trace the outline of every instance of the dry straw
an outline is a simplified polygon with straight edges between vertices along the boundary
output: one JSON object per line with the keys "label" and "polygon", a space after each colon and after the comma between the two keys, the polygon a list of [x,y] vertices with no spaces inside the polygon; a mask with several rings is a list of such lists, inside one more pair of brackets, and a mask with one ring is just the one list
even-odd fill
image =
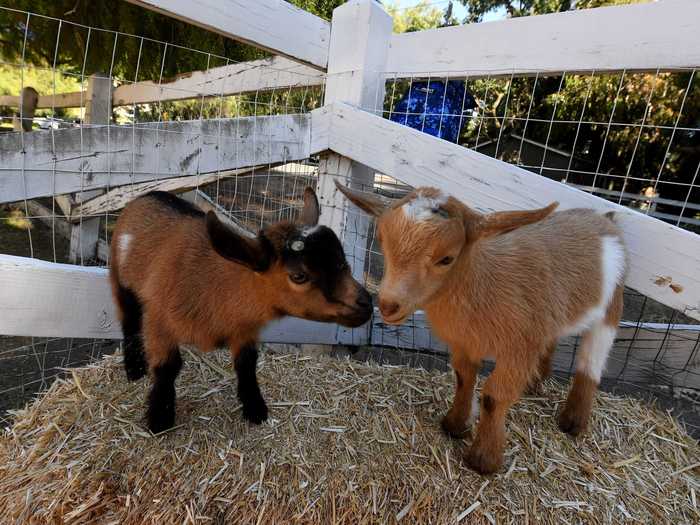
{"label": "dry straw", "polygon": [[466,469],[460,457],[466,442],[450,440],[440,433],[438,422],[453,392],[452,376],[409,368],[369,365],[346,360],[323,359],[267,352],[259,365],[260,384],[270,406],[271,420],[258,427],[243,422],[228,359],[223,352],[203,357],[188,352],[185,367],[178,383],[177,427],[154,438],[144,429],[142,419],[147,383],[127,384],[118,358],[110,357],[95,365],[71,372],[26,410],[17,412],[14,426],[0,438],[0,522],[5,523],[112,523],[116,524],[169,523],[513,523],[612,523],[633,521],[649,523],[699,523],[700,449],[671,416],[634,400],[599,394],[592,422],[592,432],[576,442],[558,432],[554,416],[566,393],[559,384],[548,383],[539,396],[526,398],[515,406],[508,421],[509,439],[503,473],[483,478]]}

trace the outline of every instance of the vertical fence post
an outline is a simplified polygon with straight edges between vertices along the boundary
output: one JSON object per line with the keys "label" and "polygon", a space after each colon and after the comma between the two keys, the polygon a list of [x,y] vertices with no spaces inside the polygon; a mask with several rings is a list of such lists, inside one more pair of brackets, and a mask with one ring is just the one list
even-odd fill
{"label": "vertical fence post", "polygon": [[33,87],[28,86],[23,88],[20,94],[18,113],[13,119],[13,127],[14,131],[23,131],[28,132],[32,130],[32,125],[38,103],[39,94]]}
{"label": "vertical fence post", "polygon": [[[383,110],[384,92],[384,76],[392,28],[392,18],[376,0],[351,0],[333,11],[325,97],[325,105],[339,100],[367,110]],[[356,209],[350,214],[350,206],[334,185],[334,178],[355,188],[371,191],[374,181],[374,170],[333,153],[323,154],[320,160],[319,195],[322,209],[321,222],[342,234],[343,245],[355,278],[363,282],[366,256],[369,222],[367,217]],[[354,330],[340,328],[337,342],[356,345],[369,343],[369,326]]]}
{"label": "vertical fence post", "polygon": [[[109,125],[111,121],[112,101],[112,79],[102,74],[94,74],[89,77],[85,97],[85,111],[84,124],[95,125]],[[97,248],[99,237],[100,217],[82,218],[78,224],[73,224],[71,228],[70,248],[69,259],[72,263],[78,263],[86,259],[97,257]],[[91,190],[73,194],[73,204],[80,204],[104,192],[101,190]]]}

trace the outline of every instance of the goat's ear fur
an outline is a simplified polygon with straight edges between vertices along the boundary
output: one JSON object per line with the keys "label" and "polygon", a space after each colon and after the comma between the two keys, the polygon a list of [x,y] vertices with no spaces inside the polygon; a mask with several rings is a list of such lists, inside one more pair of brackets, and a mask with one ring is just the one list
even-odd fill
{"label": "goat's ear fur", "polygon": [[315,191],[310,187],[306,187],[304,191],[304,206],[302,212],[300,221],[302,225],[311,227],[317,225],[320,217],[320,206]]}
{"label": "goat's ear fur", "polygon": [[526,225],[538,222],[551,214],[558,205],[558,202],[554,202],[544,208],[524,211],[512,211],[496,212],[485,215],[473,226],[472,230],[476,237],[481,238],[491,237],[509,232]]}
{"label": "goat's ear fur", "polygon": [[376,217],[381,216],[389,207],[380,197],[374,194],[370,193],[356,191],[342,185],[336,180],[335,185],[348,199],[365,212]]}
{"label": "goat's ear fur", "polygon": [[273,249],[269,241],[262,236],[254,237],[246,237],[239,234],[219,220],[215,212],[209,211],[206,216],[206,226],[208,235],[215,251],[224,258],[245,266],[256,272],[266,271],[271,265],[274,254]]}

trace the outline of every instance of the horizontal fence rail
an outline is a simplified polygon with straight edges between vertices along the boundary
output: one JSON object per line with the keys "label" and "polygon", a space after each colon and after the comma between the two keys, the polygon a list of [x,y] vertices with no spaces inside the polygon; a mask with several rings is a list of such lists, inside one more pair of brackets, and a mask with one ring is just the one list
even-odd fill
{"label": "horizontal fence rail", "polygon": [[416,74],[438,76],[466,76],[471,77],[553,72],[644,70],[653,71],[659,69],[693,67],[700,64],[700,47],[697,42],[700,25],[700,3],[695,0],[674,0],[637,5],[616,6],[510,19],[506,20],[397,34],[392,37],[386,70],[397,77],[409,77]]}
{"label": "horizontal fence rail", "polygon": [[320,69],[325,69],[328,62],[328,49],[330,38],[330,23],[283,0],[255,0],[254,2],[242,0],[127,0],[133,3],[142,6],[245,43],[307,63]]}
{"label": "horizontal fence rail", "polygon": [[[222,97],[243,94],[323,85],[325,74],[308,66],[303,65],[283,57],[274,57],[211,68],[205,71],[197,71],[181,75],[173,79],[165,79],[159,82],[148,81],[125,83],[115,88],[112,93],[112,107],[213,97]],[[36,109],[51,109],[81,107],[88,103],[87,93],[78,91],[69,93],[39,94]],[[20,96],[0,95],[0,106],[19,107],[21,100]]]}
{"label": "horizontal fence rail", "polygon": [[182,176],[236,169],[243,167],[305,159],[311,155],[311,117],[307,114],[291,114],[268,117],[248,117],[236,119],[214,119],[185,122],[142,123],[132,126],[101,126],[0,136],[0,203]]}
{"label": "horizontal fence rail", "polygon": [[437,186],[481,211],[536,208],[559,200],[560,209],[583,207],[616,212],[616,220],[623,229],[630,256],[629,287],[700,321],[700,236],[667,224],[648,216],[469,149],[448,142],[342,103],[334,103],[331,108],[325,107],[315,111],[330,115],[330,149],[412,186]]}
{"label": "horizontal fence rail", "polygon": [[[117,319],[108,276],[108,269],[85,267],[49,262],[28,258],[0,255],[0,289],[4,290],[0,297],[0,333],[8,335],[40,337],[48,337],[58,334],[63,337],[122,339],[121,327]],[[328,343],[334,340],[334,335],[337,329],[334,324],[288,318],[269,324],[261,335],[262,342]]]}

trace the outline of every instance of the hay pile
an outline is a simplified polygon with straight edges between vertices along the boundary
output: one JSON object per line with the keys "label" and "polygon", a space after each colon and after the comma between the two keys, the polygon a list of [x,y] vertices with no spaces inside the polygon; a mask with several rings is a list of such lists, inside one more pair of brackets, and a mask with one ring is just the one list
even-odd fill
{"label": "hay pile", "polygon": [[287,354],[264,353],[259,368],[260,385],[272,411],[269,423],[254,428],[242,421],[226,353],[201,357],[189,354],[178,384],[177,428],[154,438],[141,426],[147,383],[127,384],[119,358],[111,357],[98,364],[75,371],[69,379],[55,382],[49,392],[27,409],[17,413],[15,426],[0,438],[0,522],[5,523],[321,523],[425,523],[622,522],[631,519],[649,523],[698,523],[700,448],[671,417],[634,401],[601,394],[594,410],[593,433],[575,442],[557,431],[554,414],[566,393],[554,382],[547,384],[541,397],[530,397],[517,404],[509,419],[509,440],[504,472],[485,478],[468,471],[459,458],[464,442],[449,440],[437,428],[453,391],[452,375]]}

